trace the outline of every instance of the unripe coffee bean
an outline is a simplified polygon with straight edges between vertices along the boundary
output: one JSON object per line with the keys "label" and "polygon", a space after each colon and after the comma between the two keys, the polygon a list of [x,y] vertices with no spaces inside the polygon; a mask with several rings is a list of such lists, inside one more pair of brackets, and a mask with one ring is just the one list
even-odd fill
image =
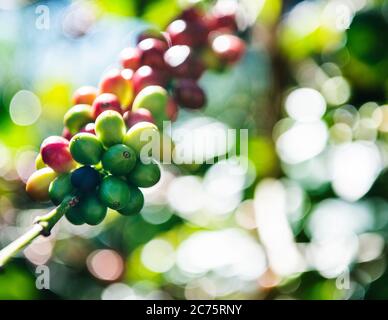
{"label": "unripe coffee bean", "polygon": [[136,153],[129,147],[123,144],[119,144],[111,147],[105,152],[102,158],[102,164],[104,169],[108,171],[114,175],[118,175],[119,176],[128,174],[132,170],[136,163]]}
{"label": "unripe coffee bean", "polygon": [[109,110],[105,111],[97,117],[95,124],[95,128],[96,134],[105,147],[109,147],[118,144],[122,143],[126,130],[125,124],[121,114],[115,111]]}
{"label": "unripe coffee bean", "polygon": [[159,181],[161,176],[161,172],[158,164],[154,162],[148,163],[150,164],[145,164],[139,161],[131,172],[128,176],[128,181],[132,184],[136,186],[146,188],[150,187],[154,185]]}
{"label": "unripe coffee bean", "polygon": [[134,112],[141,108],[145,108],[151,112],[156,122],[157,126],[161,127],[164,121],[168,120],[167,111],[168,93],[163,87],[159,86],[148,86],[141,90],[137,95],[133,103],[132,108]]}
{"label": "unripe coffee bean", "polygon": [[55,205],[59,205],[64,199],[74,191],[74,187],[71,183],[71,174],[69,173],[64,173],[66,174],[59,175],[56,179],[52,181],[49,187],[49,195],[51,200]]}
{"label": "unripe coffee bean", "polygon": [[101,159],[104,150],[101,142],[95,135],[88,133],[77,133],[70,141],[70,151],[74,159],[79,163],[86,165],[93,165],[99,163]]}
{"label": "unripe coffee bean", "polygon": [[[123,140],[123,143],[131,148],[136,152],[138,156],[151,156],[152,151],[158,150],[159,146],[160,136],[158,128],[154,124],[147,122],[139,122],[130,128],[127,132]],[[142,149],[147,146],[147,151]]]}
{"label": "unripe coffee bean", "polygon": [[42,168],[46,167],[45,163],[43,161],[41,154],[39,153],[36,158],[35,161],[35,166],[36,170],[42,169]]}
{"label": "unripe coffee bean", "polygon": [[119,178],[113,176],[109,176],[104,178],[100,186],[99,193],[99,198],[104,204],[112,209],[117,210],[121,210],[126,206],[130,199],[130,190],[128,186],[124,181]]}
{"label": "unripe coffee bean", "polygon": [[92,225],[98,225],[103,221],[106,216],[107,212],[107,207],[100,201],[99,197],[95,194],[90,194],[83,198],[82,199],[79,205],[79,211],[82,213],[83,219],[87,224]]}
{"label": "unripe coffee bean", "polygon": [[133,215],[139,213],[142,209],[144,205],[144,198],[143,194],[140,189],[134,186],[129,186],[130,192],[130,199],[124,208],[118,211],[121,214],[125,216]]}
{"label": "unripe coffee bean", "polygon": [[57,177],[57,173],[50,168],[45,167],[34,172],[27,181],[26,186],[26,190],[29,196],[33,199],[37,201],[47,201],[50,199],[49,194],[49,187],[52,181]]}
{"label": "unripe coffee bean", "polygon": [[90,105],[84,104],[78,104],[69,109],[64,116],[64,124],[69,130],[71,134],[75,134],[76,133],[84,126],[88,123],[93,121],[94,120],[92,116],[92,109]]}

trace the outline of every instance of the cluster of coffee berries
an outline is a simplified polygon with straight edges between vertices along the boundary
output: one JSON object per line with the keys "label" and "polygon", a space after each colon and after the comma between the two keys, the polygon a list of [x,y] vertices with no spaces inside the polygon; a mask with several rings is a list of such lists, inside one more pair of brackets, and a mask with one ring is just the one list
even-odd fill
{"label": "cluster of coffee berries", "polygon": [[[105,218],[108,207],[115,210],[124,215],[137,214],[142,209],[144,202],[143,194],[139,188],[151,187],[159,181],[161,173],[158,163],[147,156],[143,162],[140,155],[143,147],[159,134],[158,129],[155,125],[149,122],[141,121],[132,126],[127,130],[122,114],[113,110],[105,110],[96,117],[94,128],[86,130],[85,125],[92,116],[92,107],[88,105],[75,105],[65,116],[65,123],[71,133],[77,131],[70,140],[60,136],[51,136],[43,141],[37,161],[37,171],[28,179],[26,187],[27,191],[34,199],[43,201],[50,200],[57,206],[69,196],[77,195],[80,201],[66,213],[67,219],[72,223],[77,225],[85,223],[92,225],[98,224]],[[148,137],[148,139],[140,139],[141,135]]]}
{"label": "cluster of coffee berries", "polygon": [[140,35],[136,47],[125,48],[121,54],[122,67],[109,70],[102,78],[98,87],[84,86],[76,90],[73,96],[73,105],[64,115],[64,128],[62,136],[52,136],[43,141],[36,163],[37,170],[27,181],[26,191],[36,200],[45,201],[51,200],[56,206],[70,196],[76,195],[79,200],[66,214],[67,219],[74,224],[86,223],[92,225],[98,224],[104,219],[108,207],[124,215],[136,213],[142,209],[144,202],[143,194],[139,188],[152,187],[160,178],[160,168],[155,159],[146,162],[141,155],[144,146],[152,140],[158,141],[156,159],[160,161],[165,142],[160,140],[159,130],[164,120],[176,120],[179,105],[190,109],[198,109],[204,106],[206,98],[197,81],[206,69],[221,69],[239,60],[245,52],[244,42],[237,37],[236,12],[232,10],[224,11],[216,7],[210,14],[206,15],[198,8],[189,8],[167,26],[166,32],[158,33],[147,31]]}
{"label": "cluster of coffee berries", "polygon": [[120,55],[122,67],[126,70],[130,70],[133,87],[135,95],[139,94],[144,88],[150,85],[156,85],[168,89],[169,96],[166,107],[166,116],[171,120],[175,119],[177,112],[177,105],[190,109],[200,109],[206,104],[206,97],[204,92],[197,82],[206,69],[223,70],[226,66],[236,63],[245,53],[245,42],[234,34],[237,32],[236,15],[237,8],[225,12],[221,6],[215,6],[210,14],[206,14],[196,7],[192,7],[183,11],[181,15],[172,21],[167,27],[165,32],[161,33],[150,30],[142,33],[138,38],[137,46],[125,48]]}

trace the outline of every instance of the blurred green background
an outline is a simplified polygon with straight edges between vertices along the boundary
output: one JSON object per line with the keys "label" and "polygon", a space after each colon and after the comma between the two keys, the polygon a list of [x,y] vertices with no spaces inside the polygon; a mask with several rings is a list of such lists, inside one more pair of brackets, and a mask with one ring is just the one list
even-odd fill
{"label": "blurred green background", "polygon": [[[318,1],[240,0],[239,5],[248,29],[243,35],[248,44],[248,50],[243,60],[223,73],[206,72],[200,81],[208,96],[208,104],[203,112],[181,112],[174,127],[195,130],[213,144],[206,158],[212,158],[229,151],[227,146],[217,146],[217,134],[228,129],[249,129],[248,154],[239,156],[249,161],[245,169],[232,159],[191,167],[164,167],[161,182],[145,191],[146,205],[140,215],[127,218],[111,212],[103,224],[97,227],[75,226],[62,220],[50,237],[38,239],[0,273],[0,299],[388,299],[386,245],[388,233],[388,176],[386,172],[388,148],[388,6],[385,0],[324,0]],[[61,133],[63,113],[69,108],[72,92],[81,85],[97,85],[100,77],[107,68],[118,65],[118,55],[122,48],[135,43],[136,35],[149,26],[162,28],[190,2],[174,0],[18,1],[0,0],[0,248],[21,234],[38,214],[50,210],[49,206],[31,202],[24,190],[24,184],[34,169],[34,161],[41,142],[47,136]],[[47,265],[50,271],[50,290],[38,290],[35,283],[38,265]],[[194,1],[211,6],[216,1]]]}

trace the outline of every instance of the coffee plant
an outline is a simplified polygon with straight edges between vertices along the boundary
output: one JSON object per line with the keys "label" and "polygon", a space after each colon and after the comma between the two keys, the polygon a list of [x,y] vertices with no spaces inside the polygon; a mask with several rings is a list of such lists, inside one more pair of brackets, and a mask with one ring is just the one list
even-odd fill
{"label": "coffee plant", "polygon": [[36,171],[31,175],[26,184],[26,192],[36,201],[50,201],[57,207],[47,214],[37,218],[31,229],[0,252],[0,267],[4,265],[12,256],[39,235],[49,235],[52,228],[63,216],[74,225],[88,224],[97,225],[103,221],[109,208],[115,210],[125,216],[139,213],[144,206],[144,197],[140,188],[150,188],[159,181],[161,174],[159,161],[160,157],[144,160],[141,154],[142,149],[150,140],[143,141],[142,136],[157,137],[164,121],[175,121],[180,107],[192,110],[202,109],[206,104],[206,94],[197,82],[206,69],[221,71],[237,62],[244,55],[246,44],[237,34],[236,12],[225,12],[214,10],[207,14],[197,7],[192,7],[185,10],[169,24],[164,33],[148,29],[139,35],[136,46],[124,48],[119,57],[122,68],[111,69],[102,76],[98,88],[91,86],[83,86],[75,91],[72,99],[73,105],[64,116],[64,127],[62,136],[50,136],[43,141],[36,162]]}

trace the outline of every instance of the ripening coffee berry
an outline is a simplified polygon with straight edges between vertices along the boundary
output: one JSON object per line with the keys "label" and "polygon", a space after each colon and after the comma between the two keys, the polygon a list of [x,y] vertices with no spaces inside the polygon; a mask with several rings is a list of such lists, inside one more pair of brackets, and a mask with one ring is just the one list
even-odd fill
{"label": "ripening coffee berry", "polygon": [[151,112],[149,110],[142,108],[140,108],[135,111],[128,111],[124,113],[123,118],[128,128],[130,128],[137,123],[142,122],[147,122],[154,123],[155,121],[153,117]]}
{"label": "ripening coffee berry", "polygon": [[181,79],[176,85],[174,92],[174,97],[177,103],[183,107],[191,109],[200,109],[205,105],[206,101],[206,97],[204,91],[198,85],[194,80],[188,79]]}
{"label": "ripening coffee berry", "polygon": [[134,185],[138,187],[146,188],[150,187],[154,185],[159,181],[161,176],[161,172],[158,164],[153,161],[149,164],[145,164],[140,161],[138,161],[135,167],[127,177],[129,182]]}
{"label": "ripening coffee berry", "polygon": [[163,87],[159,86],[148,86],[141,90],[137,95],[133,103],[132,108],[134,112],[140,108],[144,108],[150,111],[154,117],[155,121],[158,126],[162,126],[164,120],[168,120],[166,109],[167,109],[168,95],[167,91]]}
{"label": "ripening coffee berry", "polygon": [[97,195],[93,193],[88,195],[82,199],[79,205],[79,211],[82,213],[83,219],[87,224],[92,225],[97,225],[103,221],[106,216],[107,212],[107,207],[102,203]]}
{"label": "ripening coffee berry", "polygon": [[96,98],[92,106],[92,116],[95,120],[103,111],[109,110],[113,110],[118,112],[121,113],[122,111],[121,107],[120,102],[116,95],[111,93],[103,93]]}
{"label": "ripening coffee berry", "polygon": [[123,119],[121,115],[117,112],[112,110],[107,110],[109,111],[105,111],[98,116],[95,123],[95,128],[96,134],[105,147],[109,147],[118,144],[122,143],[126,130],[125,124]]}
{"label": "ripening coffee berry", "polygon": [[118,211],[121,214],[125,216],[133,215],[139,213],[142,209],[144,205],[144,198],[143,194],[139,188],[130,185],[129,187],[130,191],[130,199],[129,201],[124,208]]}
{"label": "ripening coffee berry", "polygon": [[166,112],[169,120],[171,121],[175,121],[178,115],[178,106],[174,99],[171,97],[170,96],[168,100]]}
{"label": "ripening coffee berry", "polygon": [[132,80],[134,88],[135,93],[137,93],[147,86],[156,85],[162,86],[163,87],[167,85],[168,81],[168,77],[165,72],[164,72],[160,70],[156,70],[147,65],[140,67],[133,75]]}
{"label": "ripening coffee berry", "polygon": [[236,19],[238,8],[238,3],[234,1],[230,1],[226,3],[225,2],[221,2],[215,5],[212,10],[210,19],[212,20],[211,25],[212,30],[219,29],[228,29],[234,32],[238,30]]}
{"label": "ripening coffee berry", "polygon": [[102,164],[104,169],[115,175],[121,176],[122,175],[127,175],[134,167],[136,163],[136,153],[129,147],[123,144],[119,144],[111,147],[105,152],[102,158]]}
{"label": "ripening coffee berry", "polygon": [[[160,142],[159,132],[158,128],[154,124],[147,122],[139,122],[130,128],[124,136],[123,143],[128,146],[135,151],[138,156],[151,156],[152,152],[159,149],[159,140]],[[147,146],[147,148],[144,147]]]}
{"label": "ripening coffee berry", "polygon": [[167,26],[167,32],[170,38],[173,45],[186,45],[192,47],[196,47],[206,45],[207,43],[208,30],[204,23],[202,23],[199,21],[192,21],[176,20]]}
{"label": "ripening coffee berry", "polygon": [[45,163],[43,161],[41,154],[39,153],[36,158],[35,161],[35,166],[36,170],[42,169],[42,168],[46,167]]}
{"label": "ripening coffee berry", "polygon": [[70,141],[70,151],[73,157],[73,159],[79,163],[86,165],[93,165],[99,163],[102,157],[103,151],[104,151],[103,146],[101,142],[95,135],[88,133],[77,133]]}
{"label": "ripening coffee berry", "polygon": [[156,39],[152,38],[148,38],[141,41],[137,46],[140,50],[141,54],[141,60],[143,65],[147,65],[157,69],[161,69],[165,67],[164,61],[163,57],[165,52],[167,49],[167,44],[163,41]]}
{"label": "ripening coffee berry", "polygon": [[62,137],[56,136],[52,136],[45,139],[42,143],[40,151],[44,163],[55,171],[60,173],[67,172],[74,168],[76,165],[71,155],[69,148],[69,141]]}
{"label": "ripening coffee berry", "polygon": [[99,198],[101,202],[110,208],[116,210],[121,210],[126,206],[130,199],[130,190],[128,186],[124,181],[117,177],[109,176],[104,178],[100,186],[99,191]]}
{"label": "ripening coffee berry", "polygon": [[132,82],[127,79],[123,75],[121,70],[117,69],[112,69],[107,73],[103,76],[99,86],[101,93],[111,93],[116,95],[120,102],[121,106],[128,106],[131,102],[133,100],[134,94]]}
{"label": "ripening coffee berry", "polygon": [[238,37],[234,35],[230,34],[224,34],[218,36],[213,39],[211,45],[212,49],[218,58],[223,62],[228,64],[232,64],[238,62],[244,54],[246,49],[244,41]]}
{"label": "ripening coffee berry", "polygon": [[222,71],[224,68],[224,63],[220,60],[216,54],[210,47],[206,47],[201,51],[200,56],[201,60],[203,63],[206,69],[209,69],[217,71]]}
{"label": "ripening coffee berry", "polygon": [[88,133],[95,135],[95,124],[93,123],[89,123],[86,125],[82,128],[81,128],[79,132]]}
{"label": "ripening coffee berry", "polygon": [[64,116],[64,124],[69,130],[71,134],[75,134],[76,133],[84,126],[88,123],[93,121],[94,120],[92,116],[92,109],[90,105],[84,104],[78,104],[69,109]]}
{"label": "ripening coffee berry", "polygon": [[56,179],[52,181],[49,187],[49,196],[51,200],[55,205],[59,205],[64,199],[74,191],[74,188],[71,182],[71,174],[69,173],[64,173],[66,174],[59,175]]}
{"label": "ripening coffee berry", "polygon": [[168,38],[167,38],[165,33],[155,29],[150,28],[143,31],[138,35],[136,44],[137,43],[138,44],[142,41],[149,38],[156,39],[162,41],[167,45],[168,45]]}
{"label": "ripening coffee berry", "polygon": [[70,140],[72,136],[72,134],[71,134],[69,129],[65,127],[64,128],[62,132],[62,137],[63,137],[68,140],[70,141]]}
{"label": "ripening coffee berry", "polygon": [[182,12],[177,18],[177,19],[181,19],[185,21],[191,22],[194,21],[201,21],[203,18],[204,13],[202,12],[200,8],[196,7],[189,7],[182,11]]}
{"label": "ripening coffee berry", "polygon": [[74,92],[72,100],[75,105],[80,104],[86,104],[91,105],[98,94],[98,90],[96,87],[90,86],[83,86],[79,88]]}
{"label": "ripening coffee berry", "polygon": [[49,201],[49,186],[52,181],[57,177],[57,173],[50,168],[45,167],[36,171],[31,175],[27,181],[26,186],[26,191],[31,198],[37,201]]}
{"label": "ripening coffee berry", "polygon": [[72,186],[81,192],[90,192],[96,189],[100,182],[101,178],[99,172],[97,171],[93,168],[89,166],[83,166],[73,171],[71,175],[71,182]]}
{"label": "ripening coffee berry", "polygon": [[201,76],[204,71],[204,66],[202,62],[193,55],[191,47],[184,45],[176,45],[169,48],[164,55],[164,59],[168,69],[175,77],[186,78],[190,78],[197,79]]}
{"label": "ripening coffee berry", "polygon": [[130,47],[123,49],[121,53],[120,54],[120,58],[122,66],[127,69],[131,69],[135,72],[141,65],[141,51],[136,47]]}

